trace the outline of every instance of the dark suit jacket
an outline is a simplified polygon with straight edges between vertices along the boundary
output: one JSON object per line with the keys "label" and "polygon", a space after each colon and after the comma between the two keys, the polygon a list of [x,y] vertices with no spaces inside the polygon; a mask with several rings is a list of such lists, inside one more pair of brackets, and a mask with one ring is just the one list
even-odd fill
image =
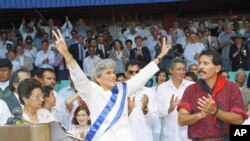
{"label": "dark suit jacket", "polygon": [[[86,56],[83,56],[83,58],[79,58],[79,56],[78,43],[71,45],[69,49],[69,51],[72,55],[72,56],[76,61],[81,68],[82,70],[83,68],[83,61],[84,57]],[[85,52],[83,47],[83,51],[82,49],[84,55]]]}
{"label": "dark suit jacket", "polygon": [[[95,51],[96,53],[94,54],[102,59],[104,59],[104,55],[102,51],[98,49],[98,48],[97,46]],[[85,58],[89,56],[89,52],[87,50],[86,53]]]}
{"label": "dark suit jacket", "polygon": [[[103,51],[101,49],[96,49],[99,50],[100,50],[102,55],[103,56],[99,56],[100,58],[105,59],[109,57],[110,51],[110,50],[107,45],[104,45],[104,54]],[[98,44],[97,47],[98,48]]]}
{"label": "dark suit jacket", "polygon": [[3,99],[5,101],[9,108],[9,109],[11,113],[13,109],[17,107],[22,108],[21,106],[21,102],[20,104],[19,102],[15,95],[14,94],[13,92],[12,94],[8,96]]}
{"label": "dark suit jacket", "polygon": [[148,48],[146,47],[142,47],[141,49],[143,56],[137,56],[139,57],[135,58],[135,53],[137,50],[137,48],[132,49],[130,52],[130,60],[133,59],[135,59],[141,62],[142,63],[142,67],[143,67],[148,64],[151,60],[151,56]]}
{"label": "dark suit jacket", "polygon": [[224,31],[223,27],[222,30],[218,30],[220,29],[218,27],[214,27],[216,28],[211,29],[211,35],[217,37],[218,37],[220,33]]}

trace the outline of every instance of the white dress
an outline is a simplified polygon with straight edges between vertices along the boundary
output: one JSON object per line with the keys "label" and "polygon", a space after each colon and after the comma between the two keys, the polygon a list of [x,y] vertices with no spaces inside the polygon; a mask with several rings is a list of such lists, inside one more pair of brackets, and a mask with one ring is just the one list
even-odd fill
{"label": "white dress", "polygon": [[[44,108],[37,110],[36,114],[37,114],[38,119],[38,123],[50,123],[48,122],[56,121],[56,122],[58,121],[52,113],[46,109],[42,109]],[[22,115],[24,119],[24,120],[32,122],[31,120],[25,112],[23,112],[23,115]]]}
{"label": "white dress", "polygon": [[58,121],[55,116],[55,115],[50,112],[49,110],[42,108],[40,109],[36,112],[38,117],[39,117],[39,121],[41,118],[41,121],[45,123],[52,122],[53,121],[58,122]]}
{"label": "white dress", "polygon": [[[75,69],[69,68],[71,77],[78,92],[88,106],[90,110],[90,117],[93,124],[108,102],[111,96],[112,92],[110,91],[104,91],[104,89],[94,82],[89,80],[86,76],[82,71],[78,65]],[[118,110],[120,106],[122,98],[123,91],[123,87],[121,83],[117,83],[118,89],[118,93],[117,100],[113,108],[106,118],[103,123],[100,127],[93,139],[93,141],[134,141],[133,134],[132,136],[131,129],[128,119],[127,98],[125,98],[125,104],[123,112],[121,116],[117,122],[110,128],[105,132],[105,131],[112,121]],[[151,62],[145,67],[136,75],[134,77],[127,81],[127,96],[129,96],[135,92],[138,88],[143,87],[146,82],[159,70],[158,66],[153,62]]]}

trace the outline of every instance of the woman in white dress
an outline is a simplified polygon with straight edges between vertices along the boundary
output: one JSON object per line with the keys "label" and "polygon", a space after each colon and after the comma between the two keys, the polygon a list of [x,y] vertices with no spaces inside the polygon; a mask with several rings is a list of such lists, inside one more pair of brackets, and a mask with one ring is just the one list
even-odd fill
{"label": "woman in white dress", "polygon": [[[157,72],[156,77],[156,81],[157,85],[150,88],[155,92],[155,96],[157,97],[157,90],[158,86],[163,83],[167,81],[169,77],[168,78],[168,74],[167,71],[161,70]],[[161,126],[161,122],[160,117],[156,123],[155,121],[155,123],[152,127],[152,132],[154,141],[160,141]],[[157,99],[159,98],[155,98]]]}
{"label": "woman in white dress", "polygon": [[89,108],[91,113],[90,118],[92,122],[93,122],[89,131],[86,136],[86,140],[91,141],[134,141],[130,128],[128,117],[127,101],[127,97],[133,94],[136,90],[144,85],[159,69],[157,65],[161,60],[164,55],[166,55],[171,46],[165,45],[165,39],[164,41],[161,52],[157,58],[156,58],[144,68],[136,75],[125,83],[116,83],[115,68],[116,65],[114,61],[110,59],[100,60],[93,69],[92,74],[92,81],[87,78],[69,52],[67,45],[59,29],[56,34],[55,30],[53,33],[56,39],[56,43],[58,52],[64,57],[69,68],[70,74],[73,81],[76,89],[83,100],[85,101]]}

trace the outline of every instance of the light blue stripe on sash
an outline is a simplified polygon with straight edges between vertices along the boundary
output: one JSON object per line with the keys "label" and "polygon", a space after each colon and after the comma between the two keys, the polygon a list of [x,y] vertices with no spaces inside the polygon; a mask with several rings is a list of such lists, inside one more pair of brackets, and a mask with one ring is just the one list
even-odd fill
{"label": "light blue stripe on sash", "polygon": [[[89,141],[91,141],[99,129],[100,127],[103,123],[107,116],[110,112],[114,106],[117,100],[118,93],[118,89],[117,85],[115,86],[114,86],[112,90],[112,94],[109,101],[103,110],[94,123],[91,127],[89,131],[86,136],[86,140]],[[117,115],[119,112],[118,110],[118,112],[110,125],[109,126],[105,131],[109,128],[117,121],[121,115]],[[125,94],[124,92],[126,92],[126,88],[126,83],[123,83],[123,87],[124,89],[125,88],[124,90],[123,88],[123,98],[124,96],[124,94],[126,98],[126,93]],[[124,108],[121,108],[122,104],[123,106],[124,107],[124,104],[121,103],[121,104],[119,110],[121,109],[123,110]],[[122,101],[120,102],[124,102],[126,101],[122,99]]]}
{"label": "light blue stripe on sash", "polygon": [[105,131],[105,132],[111,127],[118,121],[118,118],[119,120],[123,112],[125,103],[126,99],[125,101],[126,95],[127,87],[126,83],[122,83],[123,85],[123,93],[122,97],[121,104],[117,113],[115,116],[115,118],[114,118],[109,126]]}

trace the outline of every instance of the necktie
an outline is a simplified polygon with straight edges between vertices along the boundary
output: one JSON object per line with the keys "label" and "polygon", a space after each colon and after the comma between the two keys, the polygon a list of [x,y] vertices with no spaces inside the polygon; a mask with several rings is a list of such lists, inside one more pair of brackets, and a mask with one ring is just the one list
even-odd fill
{"label": "necktie", "polygon": [[209,37],[206,37],[206,40],[207,48],[210,49]]}
{"label": "necktie", "polygon": [[52,27],[50,30],[50,35],[49,36],[51,40],[52,38]]}
{"label": "necktie", "polygon": [[83,60],[82,54],[83,56],[82,45],[80,44],[78,44],[79,56],[79,60]]}
{"label": "necktie", "polygon": [[104,57],[105,57],[104,45],[102,44],[101,43],[100,48],[103,53]]}

